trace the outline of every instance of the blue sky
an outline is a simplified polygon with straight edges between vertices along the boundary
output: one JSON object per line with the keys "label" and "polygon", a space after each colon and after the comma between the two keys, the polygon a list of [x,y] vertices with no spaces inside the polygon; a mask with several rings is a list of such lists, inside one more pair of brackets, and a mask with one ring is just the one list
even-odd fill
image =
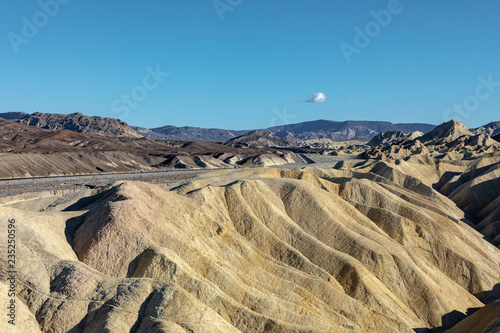
{"label": "blue sky", "polygon": [[[72,113],[120,118],[132,125],[155,127],[166,125],[251,129],[318,119],[343,120],[384,120],[394,122],[423,122],[437,124],[451,118],[462,121],[470,128],[500,119],[500,2],[494,0],[470,1],[444,0],[401,1],[253,0],[187,1],[183,0],[103,1],[53,0],[31,1],[5,0],[0,3],[0,74],[0,112],[10,111]],[[321,103],[303,102],[319,91],[328,99]]]}

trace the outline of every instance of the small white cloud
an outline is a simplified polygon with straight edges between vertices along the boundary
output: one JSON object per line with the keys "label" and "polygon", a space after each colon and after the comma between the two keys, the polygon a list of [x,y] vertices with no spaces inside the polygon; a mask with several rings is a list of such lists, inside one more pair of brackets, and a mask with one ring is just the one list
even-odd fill
{"label": "small white cloud", "polygon": [[346,101],[349,101],[347,102],[353,103],[356,101],[352,99],[350,99]]}
{"label": "small white cloud", "polygon": [[320,92],[313,94],[309,99],[304,102],[315,103],[322,103],[326,101],[327,99],[325,94],[321,92]]}

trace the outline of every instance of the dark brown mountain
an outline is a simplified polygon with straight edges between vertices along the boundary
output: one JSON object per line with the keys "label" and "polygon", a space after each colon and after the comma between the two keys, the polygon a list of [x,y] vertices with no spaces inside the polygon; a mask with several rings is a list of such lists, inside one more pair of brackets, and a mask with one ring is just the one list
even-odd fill
{"label": "dark brown mountain", "polygon": [[82,133],[103,135],[107,136],[128,137],[140,137],[128,124],[118,119],[95,116],[92,117],[86,116],[80,113],[66,114],[45,113],[37,112],[18,120],[18,122],[29,125],[51,130],[61,130],[65,129]]}

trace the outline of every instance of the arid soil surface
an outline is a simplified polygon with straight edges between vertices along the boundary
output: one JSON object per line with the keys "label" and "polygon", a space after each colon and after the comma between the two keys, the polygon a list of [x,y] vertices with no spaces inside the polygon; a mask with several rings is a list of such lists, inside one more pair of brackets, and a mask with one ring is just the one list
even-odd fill
{"label": "arid soil surface", "polygon": [[[45,192],[56,191],[56,193],[61,193],[65,191],[75,191],[90,188],[94,188],[118,181],[133,180],[148,182],[154,184],[161,184],[165,185],[172,184],[182,180],[189,180],[201,174],[212,171],[208,169],[169,169],[161,171],[153,171],[122,173],[96,173],[85,175],[40,177],[0,179],[0,198],[25,194],[36,192]],[[315,154],[297,154],[296,163],[287,165],[273,166],[272,167],[296,169],[297,168],[326,165],[333,166],[340,162],[363,162],[364,160],[352,155],[336,156],[326,156]]]}
{"label": "arid soil surface", "polygon": [[[140,181],[121,181],[99,187],[15,200],[0,206],[0,220],[15,219],[17,224],[17,332],[409,332],[421,332],[425,330],[480,333],[487,327],[497,327],[500,274],[500,253],[498,236],[491,227],[497,221],[500,192],[498,184],[499,155],[455,161],[416,155],[405,159],[332,161],[301,169],[247,168],[214,171],[172,184],[156,184]],[[2,303],[7,302],[7,284],[0,282]],[[7,273],[1,270],[3,282]]]}

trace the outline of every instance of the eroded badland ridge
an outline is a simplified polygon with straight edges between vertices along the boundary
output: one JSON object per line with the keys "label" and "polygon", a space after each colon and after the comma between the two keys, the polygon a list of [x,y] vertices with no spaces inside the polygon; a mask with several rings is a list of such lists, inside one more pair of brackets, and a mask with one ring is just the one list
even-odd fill
{"label": "eroded badland ridge", "polygon": [[[409,332],[495,332],[499,329],[500,235],[500,148],[493,125],[471,131],[453,120],[424,133],[396,131],[382,133],[368,142],[336,142],[322,138],[294,144],[268,132],[250,132],[224,143],[150,140],[143,138],[105,138],[89,134],[19,127],[17,134],[2,134],[3,156],[38,154],[52,158],[58,154],[100,155],[100,161],[126,148],[127,156],[114,155],[122,164],[150,149],[166,151],[180,161],[202,160],[211,154],[227,154],[225,158],[210,156],[222,162],[236,155],[262,161],[290,158],[289,163],[317,162],[301,168],[259,167],[212,171],[175,184],[126,181],[54,195],[33,196],[31,200],[4,198],[0,207],[0,218],[17,222],[17,322],[15,328],[0,320],[0,331],[29,332]],[[8,303],[6,259],[2,256],[1,300]],[[55,144],[59,145],[57,154],[48,150]],[[76,157],[71,163],[91,163]]]}

